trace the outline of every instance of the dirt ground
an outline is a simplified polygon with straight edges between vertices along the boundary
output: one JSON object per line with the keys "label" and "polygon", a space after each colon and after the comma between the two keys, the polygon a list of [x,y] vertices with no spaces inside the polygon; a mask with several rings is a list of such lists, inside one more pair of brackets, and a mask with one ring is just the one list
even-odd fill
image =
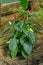
{"label": "dirt ground", "polygon": [[[6,44],[6,41],[3,39],[8,37],[8,34],[2,36],[2,31],[4,27],[5,27],[8,22],[8,20],[13,20],[13,19],[12,15],[7,16],[5,18],[5,16],[1,18],[1,20],[0,24],[1,22],[0,27],[0,65],[43,65],[43,30],[38,31],[38,33],[36,33],[36,35],[37,41],[35,45],[33,45],[33,49],[32,53],[27,59],[23,59],[21,55],[20,54],[15,58],[11,58],[10,54],[8,50],[8,48]],[[43,24],[43,21],[41,21],[40,24]],[[11,17],[10,18],[10,16],[11,16]]]}

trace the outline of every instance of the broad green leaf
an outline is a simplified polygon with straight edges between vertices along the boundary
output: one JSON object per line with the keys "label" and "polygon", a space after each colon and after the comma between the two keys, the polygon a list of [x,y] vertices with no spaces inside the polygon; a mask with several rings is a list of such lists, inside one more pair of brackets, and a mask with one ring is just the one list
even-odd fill
{"label": "broad green leaf", "polygon": [[30,17],[32,15],[28,12],[25,12],[26,17]]}
{"label": "broad green leaf", "polygon": [[12,57],[16,57],[18,51],[18,47],[16,47],[15,50],[11,51],[11,55]]}
{"label": "broad green leaf", "polygon": [[23,46],[23,44],[25,40],[25,35],[23,34],[20,39],[21,46],[22,44]]}
{"label": "broad green leaf", "polygon": [[20,31],[20,25],[21,25],[19,21],[17,22],[19,23],[15,24],[14,25],[15,30]]}
{"label": "broad green leaf", "polygon": [[32,45],[28,39],[26,41],[26,38],[22,36],[20,40],[20,42],[22,45],[25,52],[29,55],[31,54],[32,49]]}
{"label": "broad green leaf", "polygon": [[18,21],[18,22],[19,23],[15,24],[14,25],[15,30],[20,31],[23,25],[24,24]]}
{"label": "broad green leaf", "polygon": [[30,25],[33,24],[33,20],[29,20],[28,22]]}
{"label": "broad green leaf", "polygon": [[23,8],[26,9],[26,6],[28,1],[26,0],[20,0],[20,3]]}
{"label": "broad green leaf", "polygon": [[35,36],[33,30],[32,31],[29,27],[28,31],[26,28],[23,28],[23,31],[27,37],[28,37],[32,44],[36,43],[35,42]]}
{"label": "broad green leaf", "polygon": [[32,44],[26,41],[25,40],[23,47],[25,51],[28,55],[30,55],[32,51]]}
{"label": "broad green leaf", "polygon": [[27,58],[28,56],[28,55],[23,49],[21,52],[24,58]]}
{"label": "broad green leaf", "polygon": [[17,25],[14,26],[15,30],[20,31],[20,27]]}
{"label": "broad green leaf", "polygon": [[22,26],[20,21],[21,19],[22,18],[18,18],[15,22],[14,20],[14,26],[15,30],[20,31],[21,26]]}
{"label": "broad green leaf", "polygon": [[17,55],[18,49],[16,37],[14,35],[14,38],[11,38],[9,41],[9,48],[11,52],[12,57],[15,57]]}
{"label": "broad green leaf", "polygon": [[20,39],[20,42],[22,46],[24,43],[24,38],[23,35]]}

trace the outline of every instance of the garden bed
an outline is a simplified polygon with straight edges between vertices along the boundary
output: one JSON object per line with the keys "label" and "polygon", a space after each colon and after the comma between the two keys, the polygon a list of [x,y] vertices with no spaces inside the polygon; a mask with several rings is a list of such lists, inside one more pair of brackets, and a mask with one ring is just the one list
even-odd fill
{"label": "garden bed", "polygon": [[[24,59],[20,53],[15,57],[17,58],[12,58],[9,52],[8,45],[6,43],[8,37],[10,33],[11,32],[13,31],[10,31],[3,35],[2,36],[3,29],[7,26],[8,22],[13,20],[14,19],[13,14],[14,13],[10,14],[12,13],[8,14],[9,13],[6,9],[4,10],[3,6],[2,9],[4,11],[1,11],[1,15],[0,28],[0,65],[43,65],[43,29],[41,30],[37,30],[39,31],[35,34],[36,36],[36,40],[37,40],[35,45],[33,45],[33,50],[31,55],[26,59]],[[40,20],[40,16],[38,20],[38,18],[33,17],[35,18],[30,18],[28,19],[33,19],[34,21],[39,23],[43,25],[43,18],[41,18]],[[17,8],[19,6],[18,4],[14,4],[13,6],[10,7]],[[7,12],[7,15],[3,15],[2,17],[2,14],[6,14]],[[12,12],[11,9],[10,11]],[[42,16],[43,17],[43,13]],[[17,7],[16,7],[16,6],[17,6]]]}
{"label": "garden bed", "polygon": [[[0,63],[1,65],[41,65],[42,64],[43,65],[43,30],[39,31],[39,33],[36,34],[37,41],[36,44],[33,46],[33,51],[32,54],[29,57],[28,59],[23,59],[22,56],[20,54],[15,58],[12,59],[10,55],[6,44],[6,40],[8,40],[6,38],[8,38],[8,36],[10,34],[10,32],[5,34],[5,35],[2,36],[1,32],[2,33],[3,30],[5,26],[6,26],[9,20],[13,20],[13,15],[12,14],[8,16],[1,17],[1,25],[0,25]],[[38,22],[40,23],[43,24],[43,22]],[[39,19],[36,19],[36,21]],[[5,40],[4,40],[5,39]]]}

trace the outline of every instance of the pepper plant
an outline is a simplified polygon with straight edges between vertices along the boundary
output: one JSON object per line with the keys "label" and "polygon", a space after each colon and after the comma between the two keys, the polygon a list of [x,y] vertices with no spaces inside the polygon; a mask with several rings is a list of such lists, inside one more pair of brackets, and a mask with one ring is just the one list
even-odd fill
{"label": "pepper plant", "polygon": [[[25,10],[25,8],[23,9],[24,8],[20,8],[18,9],[14,9],[14,13],[13,17],[14,15],[14,20],[13,21],[9,21],[8,25],[4,30],[3,32],[5,33],[6,32],[9,30],[13,30],[12,31],[9,35],[11,36],[8,38],[8,43],[9,49],[11,53],[12,58],[13,57],[17,57],[16,56],[19,51],[23,56],[25,58],[26,58],[31,54],[32,50],[32,45],[35,44],[36,38],[35,40],[35,35],[34,30],[35,32],[35,27],[34,27],[31,25],[37,24],[39,27],[40,25],[33,21],[34,20],[29,20],[29,16],[30,17],[34,15],[32,14],[28,11]],[[22,5],[23,7],[26,5],[26,2]],[[27,1],[28,0],[24,0],[26,1]],[[21,0],[21,1],[22,1],[23,0]]]}

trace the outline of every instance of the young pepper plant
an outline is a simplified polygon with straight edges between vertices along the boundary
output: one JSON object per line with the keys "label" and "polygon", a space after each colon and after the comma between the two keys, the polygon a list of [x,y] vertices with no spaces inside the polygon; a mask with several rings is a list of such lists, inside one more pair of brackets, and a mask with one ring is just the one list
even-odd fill
{"label": "young pepper plant", "polygon": [[[15,10],[14,11],[14,20],[9,22],[8,26],[4,29],[3,33],[5,33],[9,30],[14,30],[9,34],[10,36],[8,39],[8,43],[9,49],[11,53],[12,58],[13,57],[16,57],[17,53],[20,52],[22,53],[20,54],[22,54],[24,58],[26,58],[31,54],[32,50],[32,45],[35,44],[35,40],[36,42],[35,37],[34,30],[36,29],[31,25],[33,24],[37,24],[38,26],[40,25],[31,20],[29,20],[29,17],[33,16],[31,15],[32,14],[27,11],[23,9],[17,9]],[[21,1],[22,1],[23,0],[21,0]]]}

